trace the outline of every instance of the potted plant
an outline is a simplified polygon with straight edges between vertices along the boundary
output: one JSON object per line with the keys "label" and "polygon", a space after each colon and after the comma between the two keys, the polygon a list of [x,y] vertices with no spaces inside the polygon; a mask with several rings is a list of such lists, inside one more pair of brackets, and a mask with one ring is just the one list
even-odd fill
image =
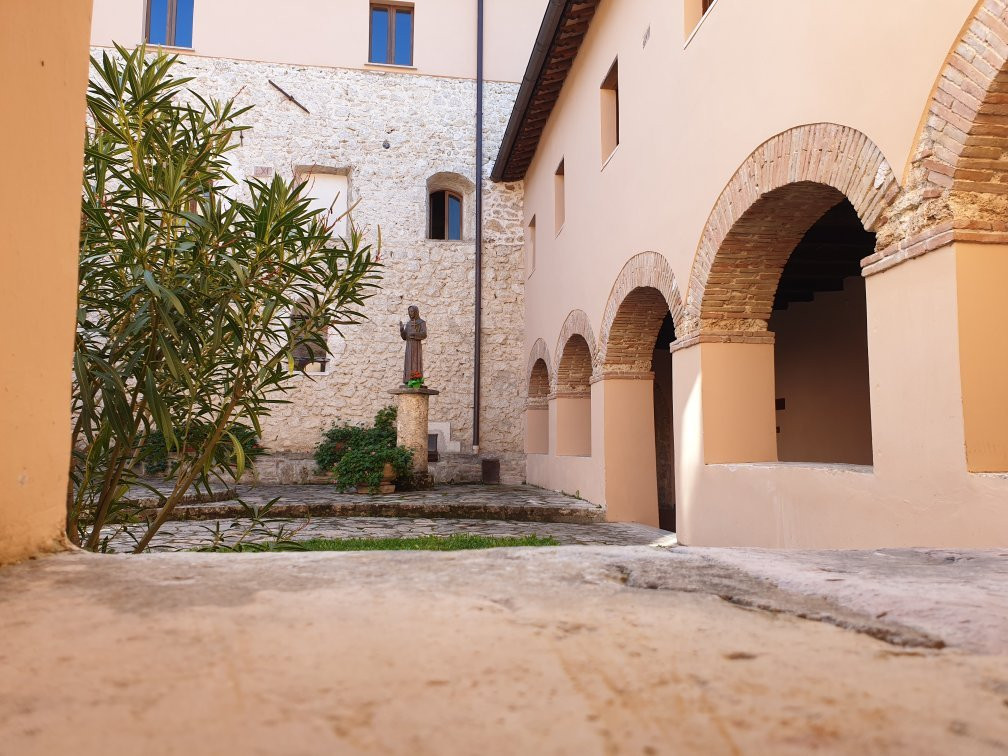
{"label": "potted plant", "polygon": [[338,484],[344,487],[356,487],[358,493],[392,493],[395,489],[394,481],[405,478],[410,472],[412,465],[412,450],[399,446],[390,447],[381,440],[370,440],[369,442],[357,444],[344,452],[335,467],[335,474]]}
{"label": "potted plant", "polygon": [[416,389],[423,388],[425,383],[425,377],[419,372],[415,371],[410,374],[410,378],[407,383],[407,388]]}
{"label": "potted plant", "polygon": [[314,456],[319,474],[332,475],[335,467],[348,449],[360,443],[369,431],[363,427],[351,425],[338,426],[334,425],[324,432],[322,441],[317,445]]}

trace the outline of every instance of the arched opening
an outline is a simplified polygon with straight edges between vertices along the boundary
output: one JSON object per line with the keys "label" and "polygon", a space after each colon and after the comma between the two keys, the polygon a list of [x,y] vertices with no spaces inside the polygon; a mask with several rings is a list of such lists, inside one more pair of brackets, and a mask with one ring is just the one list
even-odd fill
{"label": "arched opening", "polygon": [[821,216],[795,247],[782,271],[768,325],[775,336],[774,358],[776,431],[779,461],[872,464],[872,446],[865,288],[859,261],[874,251],[876,235],[864,229],[851,203],[845,199]]}
{"label": "arched opening", "polygon": [[534,362],[529,379],[528,399],[526,415],[526,438],[525,451],[529,454],[547,454],[549,450],[549,433],[548,400],[550,385],[548,367],[544,359],[540,358]]}
{"label": "arched opening", "polygon": [[707,463],[773,461],[872,465],[865,288],[859,262],[874,252],[876,234],[866,231],[856,211],[841,191],[824,184],[802,180],[763,194],[735,221],[719,246],[708,275],[700,310],[700,322],[710,342],[704,356],[704,450]]}
{"label": "arched opening", "polygon": [[590,347],[584,337],[574,333],[565,343],[557,369],[556,412],[556,454],[560,456],[591,456],[591,387],[592,363]]}

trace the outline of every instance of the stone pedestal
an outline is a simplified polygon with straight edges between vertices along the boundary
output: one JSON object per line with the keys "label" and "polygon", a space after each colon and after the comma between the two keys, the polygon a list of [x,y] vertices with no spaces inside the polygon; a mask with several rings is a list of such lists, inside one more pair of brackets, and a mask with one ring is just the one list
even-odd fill
{"label": "stone pedestal", "polygon": [[413,469],[415,473],[427,474],[428,470],[428,434],[429,396],[439,395],[439,391],[427,388],[414,388],[400,387],[389,391],[397,397],[397,430],[398,444],[413,450]]}

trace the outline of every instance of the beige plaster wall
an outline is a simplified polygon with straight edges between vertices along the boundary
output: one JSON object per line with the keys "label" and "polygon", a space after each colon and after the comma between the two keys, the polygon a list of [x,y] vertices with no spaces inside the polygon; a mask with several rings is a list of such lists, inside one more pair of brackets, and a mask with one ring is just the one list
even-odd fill
{"label": "beige plaster wall", "polygon": [[602,458],[604,449],[602,407],[598,384],[592,386],[591,414],[592,426],[591,456],[557,456],[557,402],[555,398],[548,402],[549,442],[549,453],[527,455],[526,479],[529,484],[553,490],[576,494],[593,502],[604,503]]}
{"label": "beige plaster wall", "polygon": [[[524,220],[537,216],[537,263],[527,283],[526,354],[537,337],[554,344],[567,314],[576,307],[585,311],[594,327],[600,323],[611,287],[625,262],[635,254],[653,249],[667,257],[685,297],[690,268],[703,228],[719,194],[748,155],[770,137],[802,123],[835,122],[861,130],[879,146],[898,174],[906,164],[936,76],[976,0],[942,0],[921,12],[920,0],[863,0],[811,2],[804,0],[719,0],[684,47],[683,3],[660,0],[603,0],[572,69],[525,181]],[[603,169],[600,154],[599,88],[615,58],[619,58],[621,143]],[[562,157],[566,163],[565,227],[557,237],[553,221],[553,174]],[[641,42],[648,27],[651,33],[646,47]]]}
{"label": "beige plaster wall", "polygon": [[[960,0],[929,4],[925,14],[916,0],[828,2],[719,0],[691,35],[681,3],[602,1],[545,132],[525,181],[524,219],[537,218],[536,267],[526,284],[526,355],[537,338],[555,344],[567,313],[581,308],[598,334],[612,286],[624,264],[637,253],[652,249],[667,258],[684,298],[703,229],[722,190],[745,159],[769,137],[804,123],[837,122],[864,132],[879,148],[902,180],[936,77],[976,1]],[[886,545],[1003,545],[1008,542],[1008,476],[967,473],[963,402],[971,408],[970,383],[981,397],[985,380],[970,365],[967,339],[963,377],[959,371],[960,323],[992,320],[990,305],[963,311],[957,295],[957,252],[950,246],[866,280],[871,416],[875,467],[776,462],[773,347],[768,344],[699,343],[673,354],[677,515],[680,539],[693,544],[750,544],[787,547],[870,547]],[[600,160],[599,84],[619,56],[621,143],[607,163]],[[554,170],[562,158],[565,166],[565,225],[558,233],[552,222]],[[533,473],[543,482],[558,479],[559,459],[539,459]],[[609,490],[604,449],[592,449],[606,495]],[[997,283],[981,286],[966,270],[961,285],[989,294]],[[596,417],[606,411],[593,390]],[[994,421],[976,437],[996,435]]]}
{"label": "beige plaster wall", "polygon": [[587,457],[592,455],[592,423],[591,400],[590,396],[580,397],[559,396],[554,400],[556,411],[556,454],[562,456],[578,456]]}
{"label": "beige plaster wall", "polygon": [[852,277],[845,281],[843,291],[817,293],[814,302],[794,302],[785,310],[775,312],[768,324],[775,336],[774,355],[775,397],[785,401],[785,408],[776,412],[778,459],[782,461],[811,462],[833,462],[872,465],[872,452],[865,291],[864,278]]}
{"label": "beige plaster wall", "polygon": [[703,386],[704,461],[709,464],[724,462],[753,462],[776,461],[777,451],[775,434],[774,397],[773,346],[769,344],[736,344],[710,343],[699,345],[703,374],[708,377]]}
{"label": "beige plaster wall", "polygon": [[0,119],[0,159],[7,180],[0,183],[0,504],[0,564],[63,547],[70,446],[70,386],[77,279],[77,247],[83,150],[84,95],[87,78],[87,47],[91,2],[64,3],[60,0],[0,3],[0,70],[4,71],[4,117]]}
{"label": "beige plaster wall", "polygon": [[526,434],[525,453],[530,454],[549,454],[549,413],[548,408],[528,408],[526,412]]}
{"label": "beige plaster wall", "polygon": [[1008,250],[1002,245],[958,244],[957,250],[958,317],[967,463],[971,472],[1008,472],[1008,321],[1004,305],[1008,288]]}
{"label": "beige plaster wall", "polygon": [[653,401],[653,384],[651,380],[632,380],[608,379],[595,384],[600,390],[592,393],[602,401],[604,420],[604,454],[606,515],[609,521],[638,522],[658,527],[657,475]]}
{"label": "beige plaster wall", "polygon": [[[279,4],[272,0],[195,0],[193,27],[193,51],[200,55],[262,61],[353,68],[389,68],[368,64],[369,32],[369,2],[365,0],[287,0]],[[423,74],[475,79],[476,59],[476,2],[460,0],[414,0],[414,70]],[[485,0],[485,76],[488,80],[520,82],[546,7],[546,0]],[[132,47],[144,38],[145,0],[95,0],[92,44],[109,45],[114,41]]]}
{"label": "beige plaster wall", "polygon": [[703,464],[700,455],[698,389],[702,392],[706,375],[694,347],[675,352],[673,364],[678,416],[676,424],[680,542],[696,545],[758,545],[789,548],[872,548],[884,546],[958,546],[997,547],[1008,543],[1008,475],[972,474],[966,471],[962,394],[958,367],[959,327],[956,316],[956,250],[952,245],[867,279],[868,329],[875,464],[873,468],[815,464]]}

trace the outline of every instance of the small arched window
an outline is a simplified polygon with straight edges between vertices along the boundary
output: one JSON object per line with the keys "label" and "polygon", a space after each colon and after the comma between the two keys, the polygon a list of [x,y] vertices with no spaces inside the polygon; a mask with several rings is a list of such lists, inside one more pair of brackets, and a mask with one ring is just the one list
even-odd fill
{"label": "small arched window", "polygon": [[460,194],[446,190],[440,190],[430,193],[429,198],[430,217],[429,238],[440,240],[462,240],[462,198]]}

